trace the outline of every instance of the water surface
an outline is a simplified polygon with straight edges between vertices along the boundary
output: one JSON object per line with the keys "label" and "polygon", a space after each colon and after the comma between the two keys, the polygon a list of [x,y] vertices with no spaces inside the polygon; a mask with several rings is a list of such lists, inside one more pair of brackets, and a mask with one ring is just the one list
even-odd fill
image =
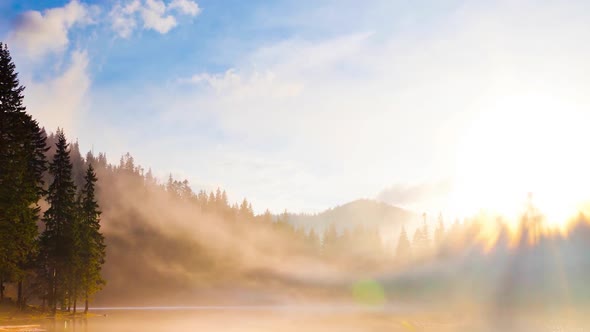
{"label": "water surface", "polygon": [[466,314],[442,314],[418,312],[414,310],[391,307],[323,306],[199,306],[197,307],[147,307],[95,308],[91,311],[95,316],[88,318],[80,318],[62,321],[47,320],[41,323],[41,328],[49,332],[77,331],[82,332],[129,332],[133,331],[154,332],[177,331],[230,332],[298,331],[323,332],[333,331],[346,332],[369,331],[373,332],[398,331],[436,331],[440,332],[471,331],[487,331],[552,332],[589,331],[575,324],[560,322],[541,322],[536,321],[518,322],[499,322],[477,319]]}

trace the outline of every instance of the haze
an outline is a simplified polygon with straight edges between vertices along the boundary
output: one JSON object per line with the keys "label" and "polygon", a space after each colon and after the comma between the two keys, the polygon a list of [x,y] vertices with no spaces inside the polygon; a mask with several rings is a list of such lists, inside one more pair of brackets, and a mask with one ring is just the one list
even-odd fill
{"label": "haze", "polygon": [[140,330],[283,331],[579,331],[587,327],[590,304],[590,184],[587,128],[590,121],[590,3],[583,1],[358,1],[112,0],[3,0],[0,4],[0,331],[39,329],[54,332],[76,329],[94,332]]}
{"label": "haze", "polygon": [[[102,151],[115,158],[130,151],[141,165],[152,168],[161,179],[172,173],[175,177],[188,179],[195,190],[226,188],[235,202],[247,196],[261,214],[266,207],[273,211],[316,212],[360,197],[384,199],[388,203],[435,214],[441,211],[461,217],[485,207],[515,213],[499,189],[512,188],[509,202],[521,204],[532,191],[538,199],[558,205],[546,208],[561,218],[588,194],[581,189],[571,192],[566,203],[555,192],[574,183],[588,189],[582,174],[590,162],[580,151],[589,96],[578,88],[588,84],[588,22],[588,4],[582,1],[558,2],[426,2],[372,1],[361,3],[348,1],[278,2],[136,1],[97,1],[3,1],[0,34],[12,47],[27,94],[28,109],[49,130],[61,126],[87,150]],[[409,198],[386,193],[400,188],[414,193]],[[493,186],[484,193],[473,193],[472,187]],[[559,184],[547,179],[561,175]]]}

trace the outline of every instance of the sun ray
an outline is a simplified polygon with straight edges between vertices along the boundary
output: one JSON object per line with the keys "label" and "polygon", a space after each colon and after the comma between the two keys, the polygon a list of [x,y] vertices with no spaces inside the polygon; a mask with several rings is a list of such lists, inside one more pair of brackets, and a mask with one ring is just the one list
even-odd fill
{"label": "sun ray", "polygon": [[583,125],[590,120],[590,115],[577,109],[574,104],[548,94],[526,94],[500,97],[486,110],[482,111],[467,130],[459,149],[455,178],[455,188],[450,197],[449,209],[465,215],[470,215],[483,209],[499,213],[516,222],[518,215],[526,204],[527,193],[534,193],[536,204],[544,214],[546,226],[554,228],[564,228],[568,219],[578,213],[590,187],[586,174],[590,166],[590,155],[584,153]]}

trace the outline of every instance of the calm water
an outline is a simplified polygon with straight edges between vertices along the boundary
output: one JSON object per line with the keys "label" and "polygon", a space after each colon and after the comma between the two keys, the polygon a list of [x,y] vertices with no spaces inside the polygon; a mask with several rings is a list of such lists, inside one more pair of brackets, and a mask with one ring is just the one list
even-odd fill
{"label": "calm water", "polygon": [[65,321],[50,321],[43,323],[41,327],[51,332],[73,331],[88,332],[151,331],[155,332],[172,331],[205,331],[218,332],[241,331],[245,332],[254,331],[375,331],[394,331],[401,327],[400,321],[388,316],[385,310],[376,310],[371,308],[333,307],[272,307],[230,307],[152,308],[123,308],[94,310],[93,313],[102,316]]}
{"label": "calm water", "polygon": [[41,323],[41,328],[49,332],[77,331],[82,332],[127,332],[134,331],[153,332],[174,331],[235,332],[294,331],[317,331],[321,332],[336,331],[342,332],[365,331],[377,332],[384,331],[490,331],[579,332],[590,331],[574,324],[561,322],[557,323],[546,322],[541,324],[529,321],[525,324],[512,322],[499,324],[493,321],[478,321],[464,315],[446,316],[430,314],[420,314],[409,311],[403,312],[390,308],[329,307],[242,307],[140,308],[116,308],[94,310],[93,313],[103,316],[65,321],[46,321]]}

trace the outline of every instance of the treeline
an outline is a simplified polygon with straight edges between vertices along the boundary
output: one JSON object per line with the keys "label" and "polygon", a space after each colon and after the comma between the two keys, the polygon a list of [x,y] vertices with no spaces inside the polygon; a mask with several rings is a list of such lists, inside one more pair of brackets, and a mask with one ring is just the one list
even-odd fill
{"label": "treeline", "polygon": [[[109,292],[120,298],[130,286],[145,285],[138,293],[166,287],[182,290],[205,279],[210,285],[223,279],[232,284],[250,278],[255,279],[288,277],[303,262],[322,263],[336,266],[343,271],[369,272],[389,270],[443,256],[451,256],[469,249],[482,247],[483,223],[475,220],[446,228],[441,215],[433,230],[426,221],[410,235],[404,226],[389,232],[396,234],[383,234],[377,225],[341,227],[336,217],[327,227],[294,226],[289,213],[274,214],[267,210],[257,215],[248,199],[232,203],[223,189],[194,192],[188,180],[177,180],[171,176],[161,182],[148,170],[136,164],[131,154],[127,153],[115,164],[109,163],[105,154],[89,152],[83,156],[76,141],[69,145],[62,130],[48,135],[26,112],[23,103],[23,90],[6,46],[2,44],[0,59],[0,297],[4,297],[4,284],[16,285],[18,304],[23,308],[28,300],[38,299],[55,311],[59,308],[76,310],[78,299],[87,302],[105,283],[101,274],[108,274],[109,283],[119,285]],[[273,270],[275,262],[287,265],[291,259],[298,259],[297,264]],[[496,238],[502,239],[504,228],[497,227]],[[109,263],[104,266],[107,243],[109,248]],[[102,216],[107,237],[103,237],[100,220]],[[191,233],[178,233],[187,228]],[[186,223],[194,226],[182,228]],[[101,185],[96,187],[98,176]],[[246,269],[258,269],[253,273]]]}
{"label": "treeline", "polygon": [[[249,233],[272,233],[274,238],[288,241],[276,244],[288,247],[299,253],[327,261],[343,260],[352,256],[356,259],[354,265],[365,266],[369,263],[393,258],[394,254],[381,239],[378,227],[358,226],[348,230],[338,231],[335,224],[332,224],[324,231],[294,225],[289,221],[291,216],[287,210],[279,214],[273,214],[268,209],[259,214],[255,213],[251,203],[245,197],[239,202],[230,202],[226,191],[220,188],[209,191],[205,190],[193,191],[188,180],[177,180],[170,174],[166,181],[159,181],[149,168],[146,172],[143,167],[136,165],[133,157],[128,153],[122,156],[117,166],[109,164],[105,155],[100,152],[96,158],[92,153],[88,153],[86,159],[91,160],[96,159],[97,170],[106,183],[113,183],[125,179],[126,190],[141,188],[140,192],[155,194],[164,194],[173,202],[191,207],[195,212],[189,218],[223,220],[229,227],[230,232],[242,232],[244,228]],[[248,237],[245,233],[242,241],[247,241]],[[241,243],[235,243],[238,247],[247,244]],[[86,162],[81,158],[80,163]]]}
{"label": "treeline", "polygon": [[[426,220],[409,234],[402,225],[400,232],[395,234],[383,234],[378,225],[358,225],[347,228],[337,227],[339,220],[335,220],[324,229],[294,225],[290,220],[292,216],[288,211],[275,215],[268,210],[260,214],[255,213],[251,203],[245,198],[239,202],[230,202],[226,191],[220,188],[208,191],[204,190],[194,191],[188,180],[178,180],[171,175],[163,182],[154,176],[151,169],[146,169],[137,164],[130,152],[123,155],[116,164],[110,163],[104,153],[93,154],[89,151],[84,159],[78,149],[78,145],[73,143],[72,154],[78,156],[73,162],[81,170],[89,164],[96,165],[96,170],[106,184],[125,183],[121,190],[141,201],[151,196],[158,197],[159,204],[165,204],[161,196],[165,196],[172,202],[190,208],[193,212],[188,218],[194,219],[196,223],[211,216],[216,220],[223,220],[229,227],[228,232],[271,232],[275,238],[288,241],[280,245],[286,245],[299,253],[322,260],[328,264],[337,264],[357,271],[376,270],[385,270],[412,263],[417,263],[436,255],[460,251],[458,247],[464,247],[477,241],[479,226],[476,221],[460,223],[456,220],[447,230],[441,214],[433,227]],[[109,185],[109,194],[104,197],[104,204],[114,205],[113,210],[124,210],[127,204],[119,204],[107,198],[115,195],[113,185]],[[247,245],[248,237],[245,233],[244,237],[235,243],[236,247]],[[139,216],[135,215],[129,218],[136,218],[135,225],[147,224],[145,220],[140,220]],[[196,256],[206,256],[207,252],[192,252]],[[49,141],[55,140],[54,135],[49,135]],[[395,237],[397,241],[387,240]]]}
{"label": "treeline", "polygon": [[[101,276],[101,269],[105,259],[104,238],[100,231],[100,211],[95,195],[97,177],[91,164],[86,168],[82,186],[74,184],[70,149],[62,130],[58,130],[52,159],[46,156],[49,150],[46,133],[26,111],[23,101],[24,88],[19,82],[17,73],[6,45],[0,43],[0,301],[4,300],[6,283],[15,283],[17,290],[17,306],[24,308],[28,300],[37,297],[55,313],[58,308],[76,311],[77,299],[85,300],[85,311],[88,311],[88,302],[92,295],[101,288],[104,282]],[[41,217],[42,233],[37,225],[41,215],[40,205],[43,200],[48,206]]]}
{"label": "treeline", "polygon": [[[130,207],[137,207],[141,211],[141,202],[155,201],[161,207],[163,214],[177,214],[182,210],[183,217],[201,228],[210,228],[216,226],[209,224],[214,222],[231,236],[239,235],[232,247],[238,250],[246,246],[275,245],[274,252],[280,252],[288,248],[290,254],[302,255],[322,260],[328,264],[340,264],[352,269],[363,270],[367,268],[384,268],[395,260],[395,251],[390,244],[382,240],[378,226],[358,226],[343,230],[336,227],[337,220],[324,230],[295,225],[290,222],[291,214],[286,210],[276,215],[268,210],[261,213],[255,213],[251,202],[245,197],[238,202],[230,201],[227,192],[221,188],[195,191],[187,179],[175,179],[171,174],[163,181],[159,180],[151,170],[138,165],[131,153],[126,153],[114,164],[110,162],[105,154],[88,152],[83,158],[76,143],[72,147],[73,162],[76,168],[82,170],[89,163],[95,165],[96,171],[105,185],[101,193],[102,203],[108,211],[108,225],[123,224],[115,227],[119,230],[129,224],[135,225],[129,228],[129,236],[137,242],[143,243],[149,240],[142,237],[150,226],[150,217],[143,216],[140,212],[128,211]],[[204,249],[198,252],[191,252],[192,257],[208,257],[212,260],[220,261],[232,258],[216,256]],[[195,240],[216,242],[216,239],[201,239],[194,233]],[[239,255],[230,248],[226,253],[229,257]],[[257,235],[262,233],[270,244],[264,243]],[[175,223],[170,223],[165,229],[170,230],[175,227]],[[114,197],[133,197],[128,200]],[[53,135],[49,135],[49,141],[55,140]],[[179,251],[177,256],[187,255]]]}

